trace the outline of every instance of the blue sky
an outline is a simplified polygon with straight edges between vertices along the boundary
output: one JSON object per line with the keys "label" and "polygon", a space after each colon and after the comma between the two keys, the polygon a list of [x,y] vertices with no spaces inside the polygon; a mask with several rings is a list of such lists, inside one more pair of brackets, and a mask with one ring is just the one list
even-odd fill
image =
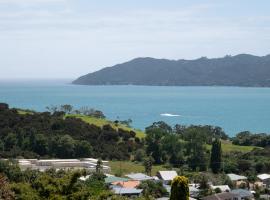
{"label": "blue sky", "polygon": [[85,0],[0,0],[0,70],[1,68],[0,79],[21,78],[73,78],[104,67],[127,61],[136,57],[148,57],[175,59],[191,59],[203,56],[212,57],[222,57],[228,54],[248,53],[258,55],[265,55],[270,53],[270,0],[264,0],[257,1],[251,0],[204,0],[191,0],[187,1],[175,0]]}

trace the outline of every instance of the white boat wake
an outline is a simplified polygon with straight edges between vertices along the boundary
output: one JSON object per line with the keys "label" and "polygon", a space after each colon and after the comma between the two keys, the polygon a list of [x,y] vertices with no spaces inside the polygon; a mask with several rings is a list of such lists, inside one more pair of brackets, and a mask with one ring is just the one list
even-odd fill
{"label": "white boat wake", "polygon": [[181,115],[175,114],[167,113],[164,113],[160,114],[161,116],[168,117],[179,117]]}

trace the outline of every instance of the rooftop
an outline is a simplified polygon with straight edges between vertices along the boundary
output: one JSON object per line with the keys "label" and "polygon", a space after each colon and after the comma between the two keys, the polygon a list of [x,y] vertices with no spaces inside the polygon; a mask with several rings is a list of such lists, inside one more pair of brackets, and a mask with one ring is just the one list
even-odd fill
{"label": "rooftop", "polygon": [[211,188],[215,190],[217,188],[219,188],[222,192],[226,192],[231,190],[229,186],[227,185],[217,185],[215,186],[211,186]]}
{"label": "rooftop", "polygon": [[270,179],[270,174],[261,174],[257,176],[260,180],[263,180]]}
{"label": "rooftop", "polygon": [[159,174],[161,179],[167,181],[173,180],[177,175],[177,172],[175,171],[159,171],[158,174]]}
{"label": "rooftop", "polygon": [[153,180],[153,178],[142,173],[132,173],[127,175],[125,175],[129,178],[135,180],[143,181],[144,180]]}
{"label": "rooftop", "polygon": [[124,188],[136,188],[140,183],[140,181],[134,180],[128,180],[130,181],[126,181],[114,182],[111,184],[116,185],[123,187]]}
{"label": "rooftop", "polygon": [[236,194],[242,198],[251,197],[254,195],[248,190],[242,189],[234,189],[236,190],[232,190],[231,193]]}
{"label": "rooftop", "polygon": [[247,177],[235,174],[227,174],[227,175],[232,181],[245,180],[247,179]]}
{"label": "rooftop", "polygon": [[215,194],[205,197],[201,198],[204,200],[217,200],[228,199],[232,199],[237,198],[238,200],[238,196],[239,195],[235,194],[229,192],[225,192],[223,193]]}
{"label": "rooftop", "polygon": [[105,178],[105,183],[110,183],[108,184],[115,182],[122,182],[130,180],[127,178],[118,177],[114,176],[110,176]]}
{"label": "rooftop", "polygon": [[121,195],[126,194],[141,194],[143,190],[142,189],[130,188],[114,187],[113,190],[115,194],[123,194]]}

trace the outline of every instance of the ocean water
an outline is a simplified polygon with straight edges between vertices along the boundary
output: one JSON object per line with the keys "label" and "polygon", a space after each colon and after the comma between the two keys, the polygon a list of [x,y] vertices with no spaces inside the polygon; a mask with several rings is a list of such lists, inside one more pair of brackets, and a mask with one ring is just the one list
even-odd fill
{"label": "ocean water", "polygon": [[241,131],[247,130],[258,133],[263,132],[270,133],[270,88],[253,88],[231,87],[170,87],[148,86],[84,86],[72,85],[68,83],[70,81],[0,81],[0,102],[6,102],[12,107],[33,109],[39,111],[45,111],[45,107],[51,105],[71,104],[76,108],[83,106],[87,106],[98,109],[103,111],[107,117],[112,120],[118,119],[122,120],[131,119],[133,120],[132,126],[142,130],[153,122],[162,120],[172,125],[176,123],[186,125],[195,124],[206,125],[214,125],[222,127],[227,133],[232,136]]}

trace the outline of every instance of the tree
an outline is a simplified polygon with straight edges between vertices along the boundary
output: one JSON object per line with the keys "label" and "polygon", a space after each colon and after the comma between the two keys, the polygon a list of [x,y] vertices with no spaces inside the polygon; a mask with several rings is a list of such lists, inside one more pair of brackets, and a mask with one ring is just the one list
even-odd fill
{"label": "tree", "polygon": [[210,163],[210,167],[215,174],[219,172],[221,168],[222,157],[221,142],[219,139],[215,139],[212,144],[211,154]]}
{"label": "tree", "polygon": [[72,109],[73,111],[73,106],[72,106],[68,104],[63,104],[65,105],[61,105],[60,109],[66,113],[71,113]]}
{"label": "tree", "polygon": [[170,200],[188,200],[189,198],[189,192],[188,179],[186,177],[182,176],[177,176],[173,179],[171,187],[171,193]]}
{"label": "tree", "polygon": [[6,177],[1,174],[0,175],[0,199],[8,200],[12,200],[15,199],[14,194],[11,190],[6,178]]}
{"label": "tree", "polygon": [[206,153],[205,143],[202,135],[198,134],[198,130],[196,128],[192,128],[187,131],[187,136],[186,140],[188,141],[187,144],[186,149],[187,147],[187,155],[189,155],[188,162],[189,167],[193,170],[197,170],[198,169],[201,171],[205,171],[206,169],[207,164],[206,162],[206,158],[205,151]]}
{"label": "tree", "polygon": [[161,157],[162,150],[161,141],[163,137],[167,134],[163,129],[157,128],[147,128],[146,131],[146,139],[145,139],[147,146],[146,150],[148,155],[152,156],[156,164],[160,164],[162,162]]}
{"label": "tree", "polygon": [[102,166],[102,160],[100,159],[98,159],[96,167],[96,173],[101,173],[103,167]]}
{"label": "tree", "polygon": [[61,137],[58,142],[58,148],[57,155],[61,158],[70,158],[74,156],[75,140],[69,135],[65,135]]}
{"label": "tree", "polygon": [[171,126],[170,126],[166,123],[163,121],[157,121],[159,122],[155,122],[150,126],[146,128],[146,132],[152,129],[159,129],[163,131],[163,132],[170,133],[172,132],[172,130]]}
{"label": "tree", "polygon": [[135,154],[134,158],[136,161],[140,161],[139,162],[144,160],[145,155],[145,151],[142,149],[138,149]]}
{"label": "tree", "polygon": [[82,141],[78,141],[76,144],[75,149],[75,153],[76,157],[90,157],[92,153],[92,148],[91,146],[87,141],[83,140]]}
{"label": "tree", "polygon": [[147,197],[148,196],[150,195],[155,198],[159,198],[167,194],[167,190],[163,187],[163,185],[161,181],[156,182],[151,180],[149,180],[141,182],[139,186],[138,187],[139,189],[143,189],[143,195]]}
{"label": "tree", "polygon": [[144,160],[145,173],[150,176],[151,176],[152,166],[153,162],[153,158],[151,157],[149,157]]}

